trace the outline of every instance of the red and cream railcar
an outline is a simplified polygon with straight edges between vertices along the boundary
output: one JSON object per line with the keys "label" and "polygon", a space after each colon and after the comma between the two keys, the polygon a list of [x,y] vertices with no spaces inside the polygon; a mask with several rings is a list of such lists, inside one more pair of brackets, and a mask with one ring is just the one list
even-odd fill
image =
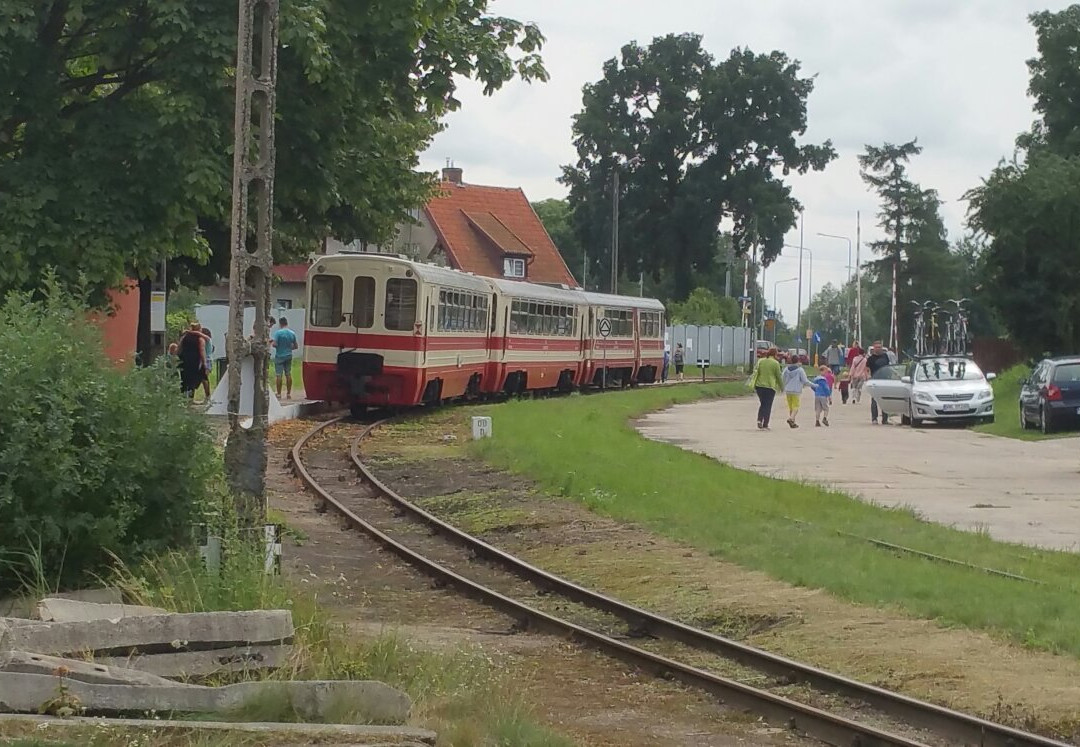
{"label": "red and cream railcar", "polygon": [[587,309],[582,291],[500,279],[489,279],[495,290],[494,306],[497,310],[491,341],[492,392],[519,393],[530,390],[556,389],[567,391],[581,384],[584,373],[585,314]]}
{"label": "red and cream railcar", "polygon": [[488,343],[492,317],[492,289],[488,280],[432,265],[415,263],[395,256],[354,254],[325,256],[314,263],[308,274],[309,312],[305,331],[304,378],[306,393],[311,397],[362,408],[369,406],[405,406],[483,393],[490,385],[485,379],[489,370]]}
{"label": "red and cream railcar", "polygon": [[[654,299],[594,293],[582,293],[589,305],[586,322],[587,336],[585,340],[586,362],[582,383],[586,385],[624,386],[639,383],[651,383],[657,380],[663,363],[664,309],[662,303]],[[601,327],[607,327],[607,338],[601,334]]]}

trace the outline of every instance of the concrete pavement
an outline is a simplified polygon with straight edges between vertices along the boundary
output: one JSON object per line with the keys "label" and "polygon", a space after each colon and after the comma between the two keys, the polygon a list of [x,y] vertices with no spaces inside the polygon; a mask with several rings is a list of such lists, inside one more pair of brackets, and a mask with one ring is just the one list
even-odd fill
{"label": "concrete pavement", "polygon": [[858,405],[841,405],[837,395],[830,418],[831,428],[814,428],[813,398],[805,392],[797,430],[788,428],[782,395],[775,402],[771,432],[756,430],[757,398],[748,397],[677,406],[641,419],[637,429],[650,439],[672,443],[739,468],[770,476],[817,484],[887,506],[908,506],[929,520],[968,531],[986,530],[994,539],[1080,552],[1080,441],[1074,438],[1030,443],[952,427],[940,428],[930,425],[914,429],[891,422],[885,426],[870,423],[868,399]]}

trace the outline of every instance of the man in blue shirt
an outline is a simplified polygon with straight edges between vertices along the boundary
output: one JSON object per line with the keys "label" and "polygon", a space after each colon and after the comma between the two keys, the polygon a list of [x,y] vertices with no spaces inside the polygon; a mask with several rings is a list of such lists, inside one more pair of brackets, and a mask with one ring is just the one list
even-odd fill
{"label": "man in blue shirt", "polygon": [[286,400],[291,398],[292,383],[291,370],[293,351],[298,348],[297,338],[294,332],[288,328],[288,320],[283,316],[279,320],[279,328],[273,332],[271,344],[274,349],[274,360],[276,380],[276,395],[281,398],[282,382],[283,376],[286,384]]}

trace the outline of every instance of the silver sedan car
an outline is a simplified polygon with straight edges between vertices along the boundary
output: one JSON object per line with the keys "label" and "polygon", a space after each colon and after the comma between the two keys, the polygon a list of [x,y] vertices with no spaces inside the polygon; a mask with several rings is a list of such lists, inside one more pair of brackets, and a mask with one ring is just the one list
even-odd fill
{"label": "silver sedan car", "polygon": [[878,371],[865,385],[865,392],[877,401],[882,411],[891,416],[899,416],[902,423],[917,426],[927,419],[937,422],[956,421],[968,421],[990,423],[994,421],[994,394],[989,382],[995,378],[995,374],[984,374],[974,361],[966,358],[948,356],[921,358],[905,364],[889,366]]}

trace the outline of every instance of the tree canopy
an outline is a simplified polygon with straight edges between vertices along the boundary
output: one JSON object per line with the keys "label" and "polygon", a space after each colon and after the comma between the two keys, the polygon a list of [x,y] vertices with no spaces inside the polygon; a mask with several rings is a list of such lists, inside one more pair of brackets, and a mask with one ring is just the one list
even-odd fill
{"label": "tree canopy", "polygon": [[[753,241],[761,246],[765,262],[780,254],[784,233],[795,225],[798,206],[782,176],[822,169],[836,156],[831,144],[805,145],[798,143],[807,126],[806,103],[814,81],[800,75],[800,65],[778,50],[764,55],[737,48],[719,64],[704,48],[699,34],[680,34],[655,38],[647,48],[632,42],[623,47],[619,56],[604,63],[601,80],[583,87],[583,109],[574,117],[573,132],[578,161],[563,168],[562,181],[570,187],[569,199],[579,237],[585,246],[610,247],[613,173],[620,170],[620,272],[633,277],[643,272],[657,279],[665,273],[673,276],[674,297],[684,300],[695,286],[695,273],[711,268],[718,226],[726,219],[733,222],[737,254],[745,254]],[[610,276],[610,253],[604,253],[605,274]]]}
{"label": "tree canopy", "polygon": [[987,238],[988,244],[982,255],[983,281],[988,299],[1017,345],[1031,355],[1080,352],[1080,324],[1076,323],[1080,309],[1080,228],[1074,219],[1080,194],[1080,5],[1073,5],[1059,12],[1041,12],[1030,16],[1038,41],[1038,56],[1028,62],[1031,77],[1030,90],[1041,118],[1017,138],[1018,153],[1002,163],[976,188],[969,193],[970,207],[969,224]]}
{"label": "tree canopy", "polygon": [[668,322],[674,324],[707,325],[739,325],[741,321],[741,310],[735,298],[723,296],[701,287],[694,290],[683,303],[674,302],[667,305]]}
{"label": "tree canopy", "polygon": [[[0,153],[0,291],[36,287],[45,267],[55,267],[62,281],[73,284],[81,275],[92,288],[116,286],[127,273],[151,274],[160,260],[180,257],[227,266],[237,4],[205,0],[1,0],[0,7]],[[489,0],[458,0],[452,3],[334,0],[282,0],[277,121],[276,250],[284,257],[305,252],[325,236],[377,241],[429,194],[433,179],[415,171],[418,155],[439,129],[442,115],[458,107],[454,80],[464,77],[480,80],[489,94],[516,76],[535,81],[547,78],[538,55],[543,39],[537,27],[486,13]]]}

